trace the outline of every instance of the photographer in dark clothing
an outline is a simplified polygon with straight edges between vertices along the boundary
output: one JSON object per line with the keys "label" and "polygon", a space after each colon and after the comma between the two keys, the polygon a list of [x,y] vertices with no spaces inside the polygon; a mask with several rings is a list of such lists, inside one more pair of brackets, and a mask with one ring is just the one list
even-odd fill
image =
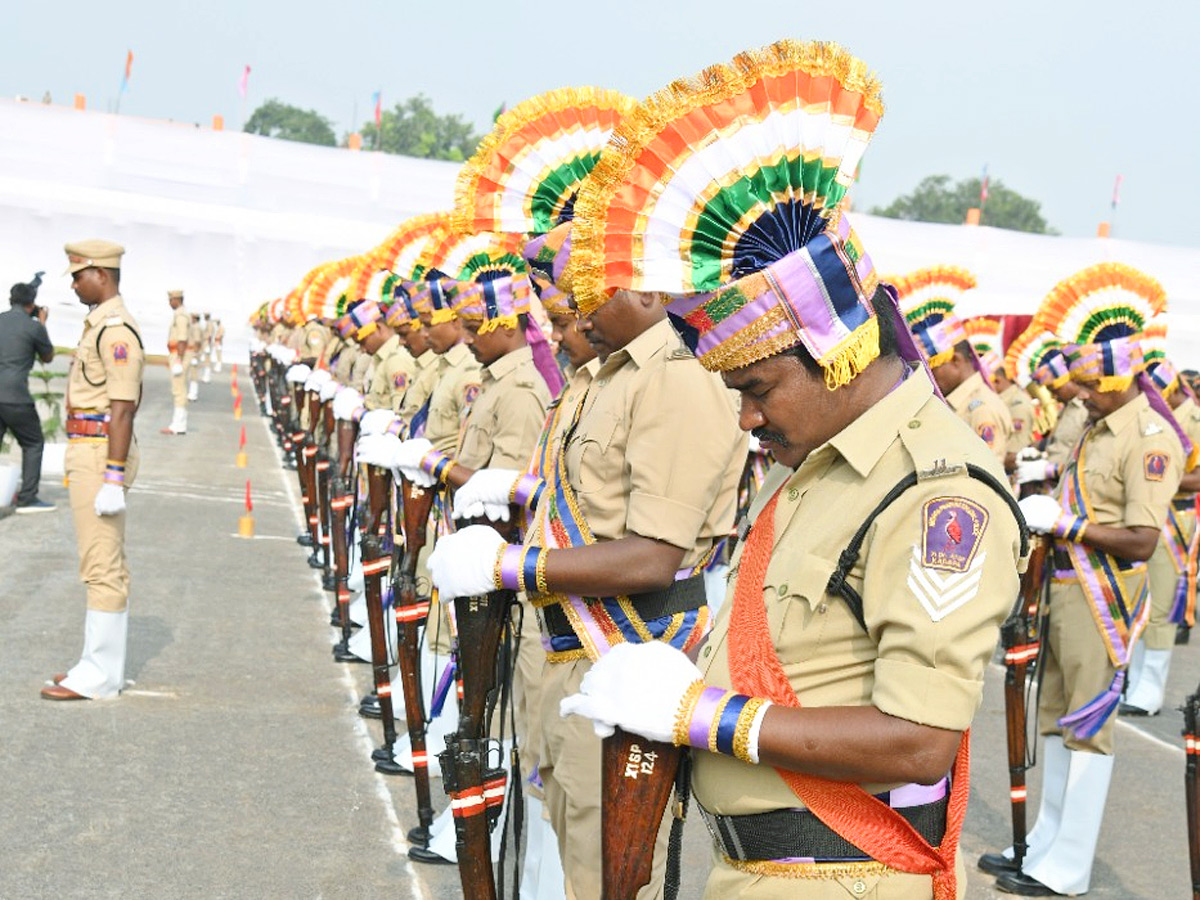
{"label": "photographer in dark clothing", "polygon": [[[39,415],[28,385],[29,376],[35,357],[46,364],[53,359],[54,350],[45,327],[48,309],[35,305],[37,291],[43,273],[39,272],[30,283],[13,284],[10,294],[11,309],[0,315],[0,441],[10,430],[22,449],[22,481],[16,504],[16,513],[28,513],[54,510],[56,506],[38,499],[38,493],[44,442]],[[1,504],[9,498],[0,498]]]}

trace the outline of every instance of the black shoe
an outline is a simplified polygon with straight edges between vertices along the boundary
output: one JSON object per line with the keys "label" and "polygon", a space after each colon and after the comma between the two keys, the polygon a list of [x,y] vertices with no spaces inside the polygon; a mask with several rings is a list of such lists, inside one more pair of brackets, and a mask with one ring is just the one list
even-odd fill
{"label": "black shoe", "polygon": [[1158,715],[1158,712],[1151,712],[1140,707],[1121,702],[1118,709],[1119,716],[1132,717],[1149,717]]}
{"label": "black shoe", "polygon": [[340,612],[340,607],[335,606],[330,614],[329,623],[331,627],[338,628],[342,627],[342,622]]}
{"label": "black shoe", "polygon": [[323,563],[319,552],[314,550],[307,558],[307,563],[311,569],[323,569]]}
{"label": "black shoe", "polygon": [[1185,645],[1189,644],[1191,627],[1184,623],[1180,623],[1177,628],[1175,639],[1175,645]]}
{"label": "black shoe", "polygon": [[408,854],[410,859],[417,862],[433,865],[454,865],[455,863],[427,849],[420,847],[411,847]]}
{"label": "black shoe", "polygon": [[409,843],[419,846],[426,849],[431,837],[428,827],[423,826],[418,826],[409,830],[406,836]]}
{"label": "black shoe", "polygon": [[17,503],[15,509],[16,514],[27,514],[53,511],[57,508],[56,505],[39,499],[35,499],[22,503]]}
{"label": "black shoe", "polygon": [[382,719],[382,713],[378,701],[370,702],[365,700],[360,703],[359,711],[359,715],[366,718],[377,719]]}
{"label": "black shoe", "polygon": [[335,661],[341,663],[366,664],[370,661],[361,658],[350,651],[339,643],[333,647],[332,653]]}
{"label": "black shoe", "polygon": [[1003,892],[1024,896],[1041,897],[1066,896],[1052,889],[1026,874],[1014,872],[1000,875],[996,881],[995,887]]}
{"label": "black shoe", "polygon": [[413,773],[396,762],[393,757],[389,757],[381,760],[375,760],[374,765],[375,771],[383,774],[403,776],[412,776]]}
{"label": "black shoe", "polygon": [[1008,873],[1016,873],[1018,869],[1014,860],[999,853],[986,853],[981,856],[977,863],[978,868],[989,875],[996,876]]}
{"label": "black shoe", "polygon": [[337,585],[334,577],[332,573],[327,572],[322,575],[322,586],[325,591],[332,592],[336,590]]}
{"label": "black shoe", "polygon": [[297,536],[296,541],[300,546],[307,547],[313,547],[313,541],[311,537],[308,533],[304,533]]}

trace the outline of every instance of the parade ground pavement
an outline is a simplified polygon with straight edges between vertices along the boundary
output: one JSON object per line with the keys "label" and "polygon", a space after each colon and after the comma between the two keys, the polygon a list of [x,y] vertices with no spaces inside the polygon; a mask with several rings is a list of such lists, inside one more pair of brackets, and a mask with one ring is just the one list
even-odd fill
{"label": "parade ground pavement", "polygon": [[[7,640],[0,663],[0,898],[334,898],[422,900],[462,896],[456,868],[410,863],[404,834],[417,823],[411,779],[375,774],[368,756],[380,740],[379,724],[357,716],[357,700],[369,689],[370,667],[331,661],[330,598],[294,540],[300,521],[295,474],[283,470],[243,365],[238,368],[245,416],[234,420],[229,366],[201,388],[185,437],[158,434],[170,418],[169,378],[163,366],[150,366],[136,426],[142,465],[129,499],[127,542],[132,579],[126,691],[113,701],[54,703],[38,696],[45,680],[76,662],[83,638],[84,592],[78,581],[74,531],[62,477],[46,475],[41,497],[59,504],[54,513],[0,518],[0,622]],[[1163,715],[1117,726],[1117,759],[1089,898],[1185,897],[1189,893],[1180,704],[1200,679],[1200,640],[1176,651]],[[968,898],[1002,897],[973,865],[980,853],[1007,845],[1010,835],[1002,669],[992,665],[972,736],[972,790],[961,847],[968,865]],[[697,812],[687,820],[681,898],[699,898],[710,861],[709,839]],[[256,536],[238,538],[247,480],[251,482]],[[1036,810],[1040,771],[1030,772],[1030,826]],[[243,425],[249,466],[234,466]],[[440,781],[433,782],[436,808],[447,805]]]}

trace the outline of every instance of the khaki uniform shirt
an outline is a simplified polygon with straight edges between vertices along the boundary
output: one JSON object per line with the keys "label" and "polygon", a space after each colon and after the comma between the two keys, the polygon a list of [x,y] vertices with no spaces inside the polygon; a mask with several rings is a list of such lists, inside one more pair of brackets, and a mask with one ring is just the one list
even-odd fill
{"label": "khaki uniform shirt", "polygon": [[203,327],[203,343],[206,348],[211,347],[212,342],[215,331],[215,327],[210,320]]}
{"label": "khaki uniform shirt", "polygon": [[332,332],[318,321],[313,320],[306,323],[299,331],[299,339],[294,349],[298,352],[300,361],[320,358],[326,345],[332,339]]}
{"label": "khaki uniform shirt", "polygon": [[[967,729],[981,701],[985,668],[995,648],[999,626],[1018,593],[1019,526],[1002,497],[988,485],[967,475],[964,463],[975,463],[1005,485],[1005,474],[995,458],[935,395],[929,377],[917,366],[903,383],[807,458],[796,470],[774,465],[747,516],[751,522],[782,486],[775,514],[774,546],[765,578],[763,598],[776,651],[802,706],[874,706],[889,715],[956,732]],[[694,754],[693,786],[697,799],[711,812],[739,815],[800,806],[798,799],[771,767],[747,765],[732,757],[702,752]],[[893,502],[873,523],[847,581],[863,598],[865,633],[842,597],[825,594],[827,582],[853,535],[893,486],[915,470],[922,479]],[[698,663],[708,684],[731,688],[727,638],[744,542],[732,558],[728,592]],[[939,463],[952,469],[951,474],[928,475]],[[897,785],[862,785],[873,794]]]}
{"label": "khaki uniform shirt", "polygon": [[664,319],[612,354],[600,366],[582,404],[581,418],[564,451],[567,476],[596,540],[616,540],[633,533],[685,549],[683,567],[694,566],[733,525],[737,488],[747,450],[747,437],[738,427],[735,400],[717,375],[705,371]]}
{"label": "khaki uniform shirt", "polygon": [[203,339],[203,330],[198,320],[190,320],[188,328],[187,349],[193,353],[198,352],[201,346]]}
{"label": "khaki uniform shirt", "polygon": [[340,343],[337,350],[330,357],[332,361],[331,370],[332,375],[339,385],[353,387],[352,374],[359,351],[357,344],[350,341],[339,340]]}
{"label": "khaki uniform shirt", "polygon": [[483,369],[480,393],[468,413],[456,458],[462,465],[475,470],[487,467],[523,470],[527,467],[540,436],[550,396],[544,380],[534,363],[531,349],[526,346],[510,352]]}
{"label": "khaki uniform shirt", "polygon": [[369,379],[373,362],[373,357],[355,345],[355,351],[348,385],[361,392],[369,390]]}
{"label": "khaki uniform shirt", "polygon": [[1006,453],[1016,453],[1032,444],[1034,427],[1034,409],[1031,397],[1020,387],[1014,383],[998,395],[1009,409],[1012,423],[1012,431],[1006,446]]}
{"label": "khaki uniform shirt", "polygon": [[1080,398],[1074,398],[1063,406],[1046,448],[1047,459],[1052,462],[1064,467],[1070,459],[1075,446],[1088,424],[1088,413]]}
{"label": "khaki uniform shirt", "polygon": [[109,413],[113,400],[140,402],[144,355],[137,324],[124,305],[122,297],[118,295],[90,309],[84,321],[84,329],[69,370],[66,402],[71,409]]}
{"label": "khaki uniform shirt", "polygon": [[186,348],[188,341],[190,321],[190,316],[182,304],[173,313],[172,319],[168,334],[168,347],[171,353],[176,356],[182,356]]}
{"label": "khaki uniform shirt", "polygon": [[396,411],[400,406],[404,395],[415,373],[415,361],[406,348],[402,345],[398,336],[393,335],[374,353],[374,361],[369,390],[364,399],[364,404],[367,409],[389,409]]}
{"label": "khaki uniform shirt", "polygon": [[402,402],[398,415],[407,423],[411,422],[412,417],[416,414],[431,396],[441,370],[441,357],[431,350],[427,350],[415,359],[416,373]]}
{"label": "khaki uniform shirt", "polygon": [[[1139,396],[1094,424],[1083,436],[1083,486],[1093,507],[1089,520],[1099,524],[1130,528],[1142,526],[1161,530],[1166,521],[1168,506],[1177,489],[1183,473],[1183,452],[1178,437],[1169,423],[1151,408],[1145,394]],[[1064,476],[1055,495],[1059,497],[1068,480]]]}
{"label": "khaki uniform shirt", "polygon": [[481,381],[481,368],[465,343],[460,343],[446,351],[441,357],[437,380],[431,394],[425,436],[432,444],[434,449],[449,455],[454,453],[458,445],[460,430],[467,411],[479,393]]}
{"label": "khaki uniform shirt", "polygon": [[950,393],[946,398],[951,407],[987,445],[1002,463],[1007,452],[1007,448],[1013,429],[1011,415],[1006,405],[995,392],[984,381],[981,374],[975,372]]}
{"label": "khaki uniform shirt", "polygon": [[[1200,408],[1189,396],[1173,412],[1175,419],[1194,446],[1200,447]],[[1178,499],[1184,499],[1192,497],[1191,493],[1183,492],[1177,495]]]}
{"label": "khaki uniform shirt", "polygon": [[281,322],[274,324],[270,331],[266,342],[270,345],[275,343],[287,345],[289,343],[290,329]]}

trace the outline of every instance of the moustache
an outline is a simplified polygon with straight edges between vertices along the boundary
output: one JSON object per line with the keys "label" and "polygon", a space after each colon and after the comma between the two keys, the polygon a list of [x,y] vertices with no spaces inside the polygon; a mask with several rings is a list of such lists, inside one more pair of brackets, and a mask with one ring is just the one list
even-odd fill
{"label": "moustache", "polygon": [[751,434],[761,442],[770,442],[777,445],[782,448],[786,448],[790,446],[789,441],[781,434],[761,427],[752,429]]}

